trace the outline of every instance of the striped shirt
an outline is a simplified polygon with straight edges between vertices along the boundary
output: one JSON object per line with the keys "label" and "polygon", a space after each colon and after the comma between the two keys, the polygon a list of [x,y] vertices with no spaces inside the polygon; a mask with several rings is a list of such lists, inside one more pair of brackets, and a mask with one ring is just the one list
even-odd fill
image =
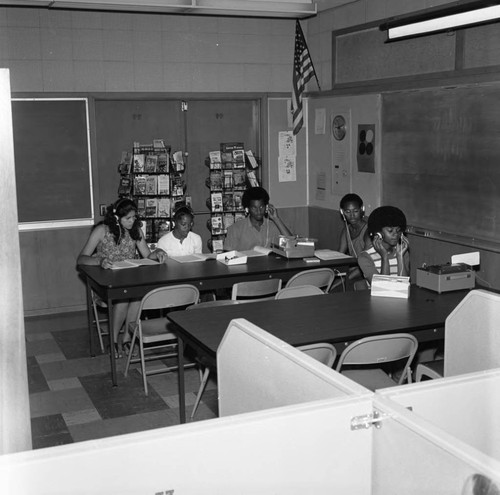
{"label": "striped shirt", "polygon": [[[362,271],[365,278],[366,278],[369,282],[374,274],[380,274],[382,262],[380,254],[376,251],[374,247],[372,247],[367,250],[359,254],[358,261],[359,266]],[[389,257],[390,275],[401,275],[398,271],[398,264],[395,250]],[[404,262],[405,266],[409,266],[409,254],[407,250],[404,255]]]}

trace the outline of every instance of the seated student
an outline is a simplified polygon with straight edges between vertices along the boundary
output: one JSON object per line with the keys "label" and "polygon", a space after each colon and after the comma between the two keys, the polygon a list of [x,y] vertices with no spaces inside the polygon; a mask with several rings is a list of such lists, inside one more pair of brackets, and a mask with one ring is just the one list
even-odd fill
{"label": "seated student", "polygon": [[392,206],[383,206],[374,210],[370,215],[368,221],[368,233],[372,241],[372,247],[360,253],[358,257],[358,264],[366,280],[370,283],[374,274],[394,275],[409,276],[410,270],[409,249],[409,240],[403,235],[407,225],[405,215],[400,209]]}
{"label": "seated student", "polygon": [[[151,252],[142,233],[140,221],[137,217],[137,205],[130,199],[123,197],[107,208],[104,220],[94,226],[87,241],[77,259],[77,264],[88,265],[98,265],[105,269],[111,269],[114,262],[136,258],[138,252],[141,257],[157,260],[161,263],[167,258],[162,250]],[[121,357],[123,353],[123,347],[131,339],[126,330],[123,344],[119,342],[119,334],[125,322],[125,329],[128,329],[128,323],[133,321],[136,317],[140,302],[136,299],[113,304],[113,327],[112,332],[116,358]]]}
{"label": "seated student", "polygon": [[194,222],[194,216],[192,210],[187,206],[180,206],[174,213],[173,219],[174,221],[174,229],[170,232],[160,238],[157,244],[157,248],[165,252],[169,257],[174,256],[183,256],[202,252],[202,240],[200,236],[190,231]]}
{"label": "seated student", "polygon": [[[349,193],[344,196],[340,202],[340,214],[345,225],[341,233],[338,251],[349,255],[356,258],[363,251],[369,248],[371,244],[367,231],[368,224],[364,216],[364,211],[363,200],[357,194]],[[351,280],[362,278],[361,270],[356,267],[349,270],[348,278]]]}
{"label": "seated student", "polygon": [[260,246],[269,248],[273,240],[280,235],[293,235],[279,217],[276,209],[273,205],[269,204],[269,195],[266,190],[261,187],[252,187],[245,191],[242,198],[242,204],[245,208],[246,218],[236,222],[228,228],[227,235],[224,242],[224,250],[228,251],[233,250],[243,251],[252,249],[256,246]]}

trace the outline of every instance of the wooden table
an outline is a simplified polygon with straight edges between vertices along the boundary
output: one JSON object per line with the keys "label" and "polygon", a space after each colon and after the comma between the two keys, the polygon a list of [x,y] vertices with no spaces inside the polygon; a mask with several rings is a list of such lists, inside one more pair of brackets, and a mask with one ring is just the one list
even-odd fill
{"label": "wooden table", "polygon": [[[213,260],[189,263],[181,263],[168,259],[166,263],[153,266],[146,266],[117,270],[106,270],[96,266],[79,265],[78,269],[87,282],[87,301],[89,325],[89,334],[91,355],[95,355],[95,336],[92,330],[92,319],[91,290],[98,294],[108,305],[109,328],[112,328],[112,303],[122,300],[139,299],[151,290],[162,286],[182,284],[192,284],[200,290],[212,290],[231,287],[235,283],[246,281],[279,278],[286,282],[295,274],[301,271],[315,268],[326,267],[343,271],[349,266],[353,266],[357,264],[356,258],[345,258],[313,263],[307,263],[301,259],[287,259],[279,255],[271,254],[269,255],[249,258],[247,264],[230,266]],[[116,367],[114,352],[110,352],[111,369],[113,386],[117,384]]]}
{"label": "wooden table", "polygon": [[439,294],[411,285],[409,299],[400,299],[370,296],[370,291],[354,291],[272,301],[254,302],[245,304],[199,309],[195,311],[180,311],[169,313],[168,318],[176,324],[180,341],[179,356],[179,393],[181,422],[185,422],[185,410],[183,356],[183,346],[187,345],[194,350],[199,360],[206,366],[216,369],[216,351],[231,320],[235,318],[244,318],[293,346],[324,342],[333,343],[340,353],[348,344],[358,339],[372,335],[402,332],[413,333],[421,343],[444,338],[444,323],[447,317],[469,291],[458,291]]}

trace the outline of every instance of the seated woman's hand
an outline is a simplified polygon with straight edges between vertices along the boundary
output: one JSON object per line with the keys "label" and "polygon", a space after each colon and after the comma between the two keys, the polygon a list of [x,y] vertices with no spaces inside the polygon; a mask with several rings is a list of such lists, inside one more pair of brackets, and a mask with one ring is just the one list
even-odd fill
{"label": "seated woman's hand", "polygon": [[156,255],[156,259],[157,259],[159,263],[164,263],[167,259],[168,257],[166,253],[161,249],[157,249],[154,254]]}

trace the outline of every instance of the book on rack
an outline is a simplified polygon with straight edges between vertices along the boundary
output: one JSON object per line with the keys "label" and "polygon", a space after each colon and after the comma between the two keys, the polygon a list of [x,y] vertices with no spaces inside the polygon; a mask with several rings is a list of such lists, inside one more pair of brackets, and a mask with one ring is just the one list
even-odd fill
{"label": "book on rack", "polygon": [[174,151],[172,158],[174,171],[177,172],[183,172],[185,168],[183,156],[183,152],[181,151],[176,151],[175,153]]}
{"label": "book on rack", "polygon": [[221,151],[210,151],[209,153],[210,165],[210,169],[212,170],[221,169],[222,167]]}
{"label": "book on rack", "polygon": [[169,172],[169,167],[170,163],[169,154],[165,152],[163,153],[159,153],[158,155],[157,168],[157,172],[161,173],[165,173],[165,174]]}
{"label": "book on rack", "polygon": [[233,199],[234,209],[238,211],[243,211],[244,209],[242,202],[243,191],[237,191],[233,193]]}
{"label": "book on rack", "polygon": [[223,188],[226,189],[232,189],[233,187],[233,169],[223,170]]}
{"label": "book on rack", "polygon": [[125,260],[113,263],[111,267],[112,271],[113,270],[128,268],[132,268],[142,266],[147,266],[156,265],[160,264],[157,261],[146,258],[138,259]]}
{"label": "book on rack", "polygon": [[213,215],[211,218],[211,231],[212,235],[219,235],[224,233],[223,230],[223,220],[222,215]]}
{"label": "book on rack", "polygon": [[223,210],[223,205],[222,192],[215,192],[211,193],[211,211],[214,212],[222,212]]}
{"label": "book on rack", "polygon": [[132,166],[132,154],[128,151],[123,151],[122,154],[121,161],[119,165],[119,173],[122,174],[127,175],[125,174],[130,174]]}
{"label": "book on rack", "polygon": [[233,167],[233,161],[232,152],[221,152],[221,158],[222,168],[225,169],[232,169]]}
{"label": "book on rack", "polygon": [[146,217],[154,217],[158,216],[158,203],[156,198],[146,198]]}
{"label": "book on rack", "polygon": [[144,176],[135,176],[134,179],[134,195],[142,195],[146,194],[146,177]]}
{"label": "book on rack", "polygon": [[245,152],[245,153],[249,163],[252,169],[256,169],[258,168],[258,164],[251,150],[249,150]]}
{"label": "book on rack", "polygon": [[156,195],[157,193],[158,188],[157,183],[157,176],[153,175],[150,175],[146,176],[146,194],[151,195]]}
{"label": "book on rack", "polygon": [[224,213],[223,218],[224,229],[227,231],[227,230],[230,226],[234,224],[235,218],[233,213]]}
{"label": "book on rack", "polygon": [[182,196],[184,193],[184,182],[182,176],[183,175],[177,174],[171,178],[172,184],[172,196]]}
{"label": "book on rack", "polygon": [[136,173],[140,173],[144,172],[145,162],[145,155],[141,153],[137,154],[134,154],[133,161],[133,172]]}
{"label": "book on rack", "polygon": [[157,171],[157,167],[158,157],[157,155],[151,155],[151,154],[145,156],[145,162],[144,171],[148,173],[154,173]]}
{"label": "book on rack", "polygon": [[246,171],[247,179],[251,187],[258,187],[259,185],[259,183],[255,173],[253,170]]}
{"label": "book on rack", "polygon": [[170,208],[171,204],[170,203],[170,198],[166,197],[167,198],[163,197],[162,198],[158,198],[158,216],[161,217],[169,217],[171,209]]}
{"label": "book on rack", "polygon": [[136,199],[137,209],[137,214],[139,218],[144,217],[146,214],[146,202],[145,198],[138,198]]}
{"label": "book on rack", "polygon": [[223,189],[223,180],[222,171],[216,170],[215,171],[211,171],[210,174],[209,181],[210,179],[209,186],[211,191],[219,191]]}
{"label": "book on rack", "polygon": [[246,187],[246,173],[245,169],[237,169],[233,170],[233,184],[235,189],[245,189]]}
{"label": "book on rack", "polygon": [[166,147],[163,139],[153,139],[153,148],[155,152],[164,151],[165,151]]}
{"label": "book on rack", "polygon": [[234,149],[232,153],[233,157],[233,163],[235,168],[245,168],[245,154],[243,150],[244,149],[236,149],[235,151]]}
{"label": "book on rack", "polygon": [[224,251],[223,250],[223,239],[212,239],[212,251],[215,253]]}
{"label": "book on rack", "polygon": [[157,238],[159,239],[170,232],[170,222],[167,220],[161,219],[158,219],[154,220],[154,228],[156,235]]}
{"label": "book on rack", "polygon": [[234,202],[233,193],[229,192],[230,193],[223,193],[222,197],[223,207],[224,211],[233,211],[234,209]]}
{"label": "book on rack", "polygon": [[131,192],[132,185],[132,181],[130,177],[121,176],[118,191],[118,195],[121,196],[126,196],[130,194]]}
{"label": "book on rack", "polygon": [[162,174],[157,176],[157,191],[159,195],[169,195],[170,191],[170,178],[168,174]]}

